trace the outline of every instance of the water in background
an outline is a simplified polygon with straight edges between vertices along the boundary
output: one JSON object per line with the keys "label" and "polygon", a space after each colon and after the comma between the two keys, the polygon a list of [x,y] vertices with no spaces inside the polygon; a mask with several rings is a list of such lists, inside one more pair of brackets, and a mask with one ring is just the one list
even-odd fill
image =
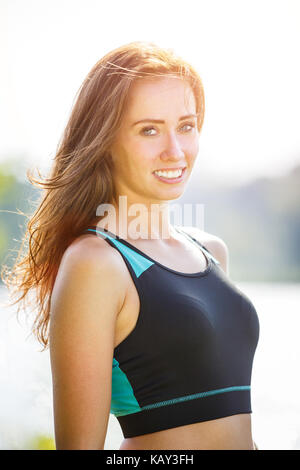
{"label": "water in background", "polygon": [[[299,368],[300,350],[299,332],[300,328],[300,284],[271,284],[235,283],[251,299],[258,313],[260,324],[260,337],[254,360],[252,376],[252,421],[253,437],[260,449],[300,449],[300,372]],[[25,321],[21,311],[19,324],[15,314],[16,308],[5,308],[1,306],[7,299],[7,289],[0,285],[0,388],[1,392],[0,413],[0,449],[24,449],[32,437],[38,434],[54,436],[52,400],[52,386],[49,351],[40,352],[41,346],[30,334],[30,322]],[[114,416],[110,415],[105,449],[119,449],[123,437],[118,422]]]}

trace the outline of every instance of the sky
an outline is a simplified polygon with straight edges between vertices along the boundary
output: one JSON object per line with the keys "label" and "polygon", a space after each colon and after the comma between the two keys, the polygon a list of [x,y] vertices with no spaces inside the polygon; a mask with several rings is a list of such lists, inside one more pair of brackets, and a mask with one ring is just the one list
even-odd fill
{"label": "sky", "polygon": [[136,0],[104,2],[100,0],[0,0],[0,162],[9,159],[14,170],[23,175],[28,167],[37,167],[43,174],[49,170],[60,138],[69,116],[78,89],[93,65],[107,52],[131,41],[142,40],[154,42],[163,47],[171,48],[194,66],[202,78],[205,94],[206,111],[200,138],[200,147],[194,174],[227,183],[243,183],[262,176],[279,176],[291,170],[300,160],[300,63],[299,59],[300,37],[300,0],[294,0],[172,0],[154,0],[147,2]]}

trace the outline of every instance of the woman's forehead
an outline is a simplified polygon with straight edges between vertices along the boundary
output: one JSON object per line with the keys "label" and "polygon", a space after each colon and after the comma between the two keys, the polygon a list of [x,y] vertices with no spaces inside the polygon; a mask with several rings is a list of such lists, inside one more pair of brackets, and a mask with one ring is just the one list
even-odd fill
{"label": "woman's forehead", "polygon": [[185,80],[174,78],[160,78],[150,80],[148,79],[138,80],[132,84],[128,96],[126,108],[128,117],[135,118],[152,117],[156,116],[138,116],[142,108],[143,114],[147,114],[147,111],[152,112],[158,111],[167,104],[170,106],[188,110],[187,105],[192,112],[195,108],[195,99],[193,91],[189,83]]}

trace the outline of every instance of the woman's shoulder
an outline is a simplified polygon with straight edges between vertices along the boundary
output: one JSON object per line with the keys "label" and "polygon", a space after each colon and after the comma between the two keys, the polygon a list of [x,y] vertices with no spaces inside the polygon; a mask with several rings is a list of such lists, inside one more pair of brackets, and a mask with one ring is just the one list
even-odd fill
{"label": "woman's shoulder", "polygon": [[209,250],[214,257],[219,261],[221,265],[223,270],[227,273],[229,273],[229,251],[227,245],[222,238],[213,234],[206,232],[198,227],[188,226],[181,226],[182,230],[189,234],[193,237]]}
{"label": "woman's shoulder", "polygon": [[112,247],[102,238],[94,235],[88,234],[81,234],[74,240],[70,244],[65,251],[64,257],[73,258],[79,261],[81,260],[99,260],[99,256],[101,255],[101,258],[105,260],[110,258],[114,259],[114,251]]}
{"label": "woman's shoulder", "polygon": [[107,241],[100,237],[89,234],[82,234],[75,239],[67,248],[64,253],[62,261],[70,265],[74,265],[75,269],[78,267],[85,266],[100,275],[104,272],[108,275],[115,276],[116,274],[121,282],[121,273],[125,273],[124,264],[117,250],[112,247]]}
{"label": "woman's shoulder", "polygon": [[99,297],[103,295],[107,298],[113,299],[113,305],[117,301],[118,313],[122,305],[127,291],[128,281],[122,260],[117,251],[112,248],[104,239],[89,235],[80,235],[66,249],[62,257],[58,272],[53,290],[53,295],[54,301],[56,296],[67,295],[76,297],[81,296],[84,291],[88,293],[89,297],[89,302],[92,304],[99,301]]}

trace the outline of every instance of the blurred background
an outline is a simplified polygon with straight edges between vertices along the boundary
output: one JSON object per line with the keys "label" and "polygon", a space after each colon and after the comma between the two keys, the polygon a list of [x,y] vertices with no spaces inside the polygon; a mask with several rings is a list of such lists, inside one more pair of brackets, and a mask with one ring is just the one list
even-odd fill
{"label": "blurred background", "polygon": [[[186,191],[176,204],[203,204],[203,229],[222,238],[228,246],[230,278],[250,297],[256,308],[260,319],[260,339],[254,360],[252,378],[252,416],[253,436],[260,449],[300,449],[300,383],[299,372],[300,345],[298,341],[300,305],[300,79],[299,49],[300,45],[300,2],[295,0],[196,0],[185,2],[174,0],[154,0],[144,3],[136,0],[103,2],[90,0],[43,0],[0,0],[0,48],[1,60],[0,89],[0,264],[11,265],[18,251],[24,230],[25,219],[17,210],[30,213],[31,205],[39,196],[39,190],[32,187],[26,179],[26,170],[37,168],[45,176],[52,164],[58,142],[68,119],[76,92],[92,66],[108,51],[134,40],[147,40],[172,49],[194,65],[202,77],[206,99],[206,113],[201,135],[198,159]],[[4,307],[8,299],[6,287],[0,284],[0,449],[55,449],[49,351],[41,352],[41,347],[30,334],[32,317],[20,314],[18,322],[14,307]],[[118,449],[123,436],[115,418],[111,414],[105,449]]]}

